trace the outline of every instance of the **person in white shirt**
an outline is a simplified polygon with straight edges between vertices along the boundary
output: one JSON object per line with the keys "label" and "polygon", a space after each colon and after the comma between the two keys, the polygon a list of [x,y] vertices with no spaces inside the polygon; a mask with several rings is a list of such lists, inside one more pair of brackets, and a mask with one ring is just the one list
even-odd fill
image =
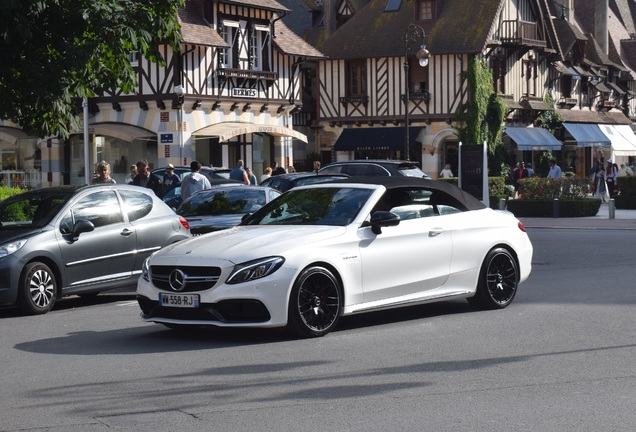
{"label": "person in white shirt", "polygon": [[548,178],[561,178],[562,176],[562,171],[558,164],[556,164],[556,160],[555,159],[551,159],[549,163],[550,167],[547,177]]}
{"label": "person in white shirt", "polygon": [[201,164],[197,161],[192,161],[190,165],[191,169],[191,173],[184,177],[181,183],[181,196],[183,200],[187,199],[193,193],[200,190],[207,189],[211,188],[211,185],[207,177],[199,173],[201,168]]}
{"label": "person in white shirt", "polygon": [[450,178],[454,177],[450,164],[446,164],[444,168],[440,173],[440,178]]}

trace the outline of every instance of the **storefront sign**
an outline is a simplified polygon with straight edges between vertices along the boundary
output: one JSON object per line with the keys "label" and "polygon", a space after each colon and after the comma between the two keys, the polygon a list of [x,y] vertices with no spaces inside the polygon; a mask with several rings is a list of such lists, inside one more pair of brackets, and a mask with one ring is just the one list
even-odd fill
{"label": "storefront sign", "polygon": [[233,88],[232,91],[232,97],[256,98],[257,98],[258,94],[256,89],[240,88]]}
{"label": "storefront sign", "polygon": [[173,143],[173,134],[171,133],[164,133],[160,134],[160,141],[162,144],[166,144]]}

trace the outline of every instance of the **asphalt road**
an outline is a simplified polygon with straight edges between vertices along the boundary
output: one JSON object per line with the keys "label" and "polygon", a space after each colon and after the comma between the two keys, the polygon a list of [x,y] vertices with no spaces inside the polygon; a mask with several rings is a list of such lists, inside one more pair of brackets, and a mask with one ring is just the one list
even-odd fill
{"label": "asphalt road", "polygon": [[183,334],[138,320],[138,308],[130,294],[107,294],[92,300],[72,298],[61,301],[50,314],[34,317],[19,316],[14,310],[1,310],[2,340],[0,347],[0,431],[251,431],[296,431],[303,430],[360,431],[630,431],[636,429],[636,336],[634,331],[636,295],[634,257],[636,230],[528,229],[535,247],[534,270],[509,309],[487,312],[475,311],[465,302],[450,302],[344,318],[336,331],[320,339],[296,340],[279,331],[231,331],[205,330]]}

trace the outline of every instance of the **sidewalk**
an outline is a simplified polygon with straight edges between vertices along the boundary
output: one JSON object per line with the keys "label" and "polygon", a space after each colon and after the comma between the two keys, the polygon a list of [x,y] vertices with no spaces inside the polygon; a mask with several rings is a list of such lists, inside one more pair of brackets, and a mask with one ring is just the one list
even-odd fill
{"label": "sidewalk", "polygon": [[526,228],[555,228],[600,229],[636,229],[636,210],[632,210],[614,209],[614,219],[609,219],[609,203],[602,203],[597,215],[592,217],[570,218],[556,218],[552,217],[542,218],[523,217],[519,219]]}

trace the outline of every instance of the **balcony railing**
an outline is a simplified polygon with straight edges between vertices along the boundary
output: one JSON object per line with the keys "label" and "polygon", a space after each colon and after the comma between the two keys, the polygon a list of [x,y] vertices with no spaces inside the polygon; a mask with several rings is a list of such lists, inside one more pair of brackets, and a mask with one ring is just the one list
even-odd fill
{"label": "balcony railing", "polygon": [[546,47],[547,45],[546,41],[541,38],[538,31],[538,27],[537,23],[518,20],[507,20],[502,22],[499,32],[499,38],[502,44],[515,45],[524,45],[540,47]]}

